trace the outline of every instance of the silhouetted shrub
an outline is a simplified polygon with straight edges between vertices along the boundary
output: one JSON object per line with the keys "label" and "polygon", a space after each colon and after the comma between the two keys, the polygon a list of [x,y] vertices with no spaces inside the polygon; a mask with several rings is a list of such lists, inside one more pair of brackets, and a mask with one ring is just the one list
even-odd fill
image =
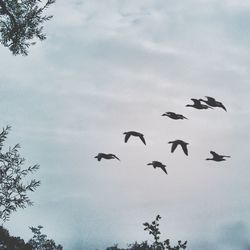
{"label": "silhouetted shrub", "polygon": [[34,227],[30,227],[31,230],[33,234],[33,236],[26,244],[24,240],[19,237],[14,237],[9,235],[9,231],[1,226],[0,227],[0,250],[61,250],[64,248],[60,245],[56,245],[53,239],[47,239],[47,235],[41,233],[42,226]]}
{"label": "silhouetted shrub", "polygon": [[10,236],[8,230],[0,226],[0,249],[3,250],[32,250],[32,246],[27,243],[25,243],[25,241],[19,237],[16,237]]}
{"label": "silhouetted shrub", "polygon": [[159,221],[162,217],[159,215],[157,215],[155,220],[150,223],[147,222],[143,223],[144,229],[144,230],[149,232],[149,234],[153,236],[154,241],[151,245],[146,241],[139,243],[136,242],[128,245],[128,248],[124,249],[120,248],[119,249],[117,244],[111,247],[106,248],[106,250],[177,250],[186,249],[187,241],[183,242],[180,239],[175,247],[170,245],[170,241],[171,240],[167,239],[163,241],[160,241],[160,235],[161,233],[159,229]]}
{"label": "silhouetted shrub", "polygon": [[32,249],[37,250],[61,250],[64,248],[60,245],[56,245],[53,239],[47,239],[47,235],[41,233],[42,226],[37,226],[39,227],[30,227],[31,230],[33,234],[32,240],[31,238],[28,242],[32,247]]}

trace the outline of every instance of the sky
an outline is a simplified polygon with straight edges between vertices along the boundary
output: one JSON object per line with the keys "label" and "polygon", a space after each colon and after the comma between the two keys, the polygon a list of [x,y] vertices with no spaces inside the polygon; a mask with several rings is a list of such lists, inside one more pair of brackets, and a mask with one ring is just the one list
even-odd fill
{"label": "sky", "polygon": [[[1,70],[0,99],[1,126],[11,125],[12,129],[5,146],[21,145],[21,153],[26,159],[26,166],[40,164],[40,169],[32,177],[41,180],[41,186],[30,196],[35,205],[14,213],[4,225],[10,233],[28,240],[32,236],[28,226],[42,225],[44,232],[67,250],[96,249],[100,250],[117,243],[122,247],[135,241],[152,240],[143,229],[142,223],[153,221],[157,214],[161,214],[160,228],[163,241],[168,237],[173,244],[179,239],[188,241],[188,250],[250,250],[250,202],[248,192],[250,188],[250,171],[248,163],[250,143],[250,87],[249,83],[250,75],[250,2],[243,0],[154,0],[103,0],[59,0],[46,13],[55,15],[53,19],[45,24],[46,40],[31,47],[28,57],[13,56],[7,48],[0,47],[0,66]],[[199,110],[184,106],[192,102],[189,98],[203,98],[209,95],[222,102],[227,109]],[[185,155],[179,147],[172,154],[168,142],[178,139],[188,142],[189,156]],[[138,138],[131,138],[125,145],[123,132],[131,130],[143,133],[147,143],[146,147]],[[223,162],[205,161],[212,150],[232,157]],[[99,152],[116,154],[121,160],[104,160],[99,162],[94,158]],[[146,165],[154,159],[167,165],[168,174]],[[176,121],[161,115],[168,111],[182,114],[189,119]]]}

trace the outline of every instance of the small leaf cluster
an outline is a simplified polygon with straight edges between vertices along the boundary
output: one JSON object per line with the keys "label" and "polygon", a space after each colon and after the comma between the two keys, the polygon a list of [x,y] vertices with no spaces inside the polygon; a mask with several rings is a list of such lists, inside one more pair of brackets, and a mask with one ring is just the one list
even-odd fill
{"label": "small leaf cluster", "polygon": [[152,234],[154,238],[154,244],[157,245],[159,244],[159,241],[160,237],[159,236],[161,233],[159,229],[159,225],[158,221],[161,219],[160,215],[157,215],[156,219],[150,224],[147,222],[146,222],[142,225],[145,227],[144,230],[149,232],[149,234]]}
{"label": "small leaf cluster", "polygon": [[24,208],[33,204],[29,197],[26,193],[35,191],[38,186],[40,186],[40,181],[33,179],[24,184],[24,180],[28,175],[33,173],[39,169],[39,165],[34,165],[24,169],[23,166],[25,159],[21,157],[19,153],[20,145],[18,144],[11,148],[11,146],[4,154],[2,151],[3,144],[6,139],[8,134],[10,130],[10,126],[5,127],[0,134],[0,219],[4,221],[8,220],[11,213],[15,211],[19,208]]}
{"label": "small leaf cluster", "polygon": [[160,235],[161,233],[159,229],[159,220],[161,219],[161,215],[157,215],[155,220],[153,222],[149,223],[147,222],[143,223],[144,229],[144,230],[149,232],[149,234],[153,236],[154,239],[153,244],[149,244],[146,240],[141,243],[134,242],[134,243],[128,245],[128,248],[119,248],[117,244],[114,245],[110,247],[106,248],[106,250],[177,250],[186,249],[187,245],[187,241],[183,242],[179,240],[177,245],[175,246],[171,246],[170,244],[170,240],[168,239],[162,242],[160,240]]}
{"label": "small leaf cluster", "polygon": [[51,15],[47,16],[42,14],[45,10],[57,0],[47,0],[45,4],[41,7],[41,0],[0,0],[0,42],[6,47],[15,55],[21,54],[22,55],[28,55],[28,48],[36,43],[34,39],[38,38],[41,41],[46,39],[46,36],[43,32],[43,28],[42,24],[46,21],[50,20],[52,17]]}
{"label": "small leaf cluster", "polygon": [[57,246],[53,239],[47,239],[47,235],[43,234],[42,234],[41,230],[43,227],[39,225],[38,227],[30,227],[31,230],[33,234],[32,240],[31,238],[28,242],[28,244],[32,246],[32,249],[37,250],[62,250],[63,248],[60,244],[58,245]]}
{"label": "small leaf cluster", "polygon": [[187,241],[186,241],[183,243],[179,240],[177,245],[172,247],[170,244],[170,240],[168,239],[162,242],[160,240],[160,235],[161,233],[159,229],[159,220],[161,219],[161,215],[157,215],[155,220],[150,223],[146,222],[143,224],[144,228],[144,230],[149,232],[149,234],[153,236],[154,240],[152,247],[152,249],[157,250],[175,250],[186,249]]}

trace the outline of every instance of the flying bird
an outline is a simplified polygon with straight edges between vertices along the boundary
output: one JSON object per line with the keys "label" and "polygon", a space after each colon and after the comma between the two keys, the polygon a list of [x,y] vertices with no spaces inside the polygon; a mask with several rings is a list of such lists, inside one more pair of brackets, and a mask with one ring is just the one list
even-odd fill
{"label": "flying bird", "polygon": [[192,107],[198,109],[210,109],[208,108],[212,109],[213,108],[209,106],[201,103],[201,99],[197,99],[191,98],[191,99],[193,102],[192,106],[191,104],[187,104],[186,107]]}
{"label": "flying bird", "polygon": [[180,145],[182,148],[185,154],[188,155],[188,152],[187,145],[190,144],[181,140],[176,140],[174,141],[170,141],[167,143],[171,144],[172,142],[171,153],[172,153],[174,152],[178,145]]}
{"label": "flying bird", "polygon": [[212,107],[219,107],[225,110],[226,111],[227,111],[224,105],[220,102],[215,100],[215,98],[207,96],[204,96],[208,99],[206,100],[200,99],[200,101],[201,101]]}
{"label": "flying bird", "polygon": [[98,161],[101,161],[101,159],[116,159],[120,161],[120,160],[116,155],[112,154],[98,153],[98,155],[93,158],[97,158]]}
{"label": "flying bird", "polygon": [[146,145],[146,142],[144,138],[144,135],[138,132],[133,131],[130,131],[122,133],[125,134],[125,143],[127,143],[127,142],[130,137],[131,136],[135,136],[140,138],[142,142]]}
{"label": "flying bird", "polygon": [[211,160],[220,162],[218,161],[224,161],[227,159],[223,159],[226,157],[229,158],[232,156],[220,155],[213,151],[210,151],[210,153],[211,153],[213,157],[212,158],[208,158],[205,160]]}
{"label": "flying bird", "polygon": [[173,112],[165,112],[165,113],[161,115],[163,116],[167,116],[172,119],[176,120],[183,119],[188,119],[186,117],[180,114],[177,114]]}
{"label": "flying bird", "polygon": [[147,165],[151,165],[155,168],[160,168],[167,174],[168,174],[166,170],[166,165],[165,165],[158,161],[152,161],[152,162],[147,164]]}

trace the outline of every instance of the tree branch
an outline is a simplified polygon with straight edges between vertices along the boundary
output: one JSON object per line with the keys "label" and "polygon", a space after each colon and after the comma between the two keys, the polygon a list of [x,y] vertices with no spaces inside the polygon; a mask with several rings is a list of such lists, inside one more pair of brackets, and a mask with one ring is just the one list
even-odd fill
{"label": "tree branch", "polygon": [[10,18],[16,29],[18,27],[17,22],[14,16],[8,9],[4,1],[2,0],[0,0],[0,6],[2,9],[2,13],[1,13],[2,15],[7,14]]}

